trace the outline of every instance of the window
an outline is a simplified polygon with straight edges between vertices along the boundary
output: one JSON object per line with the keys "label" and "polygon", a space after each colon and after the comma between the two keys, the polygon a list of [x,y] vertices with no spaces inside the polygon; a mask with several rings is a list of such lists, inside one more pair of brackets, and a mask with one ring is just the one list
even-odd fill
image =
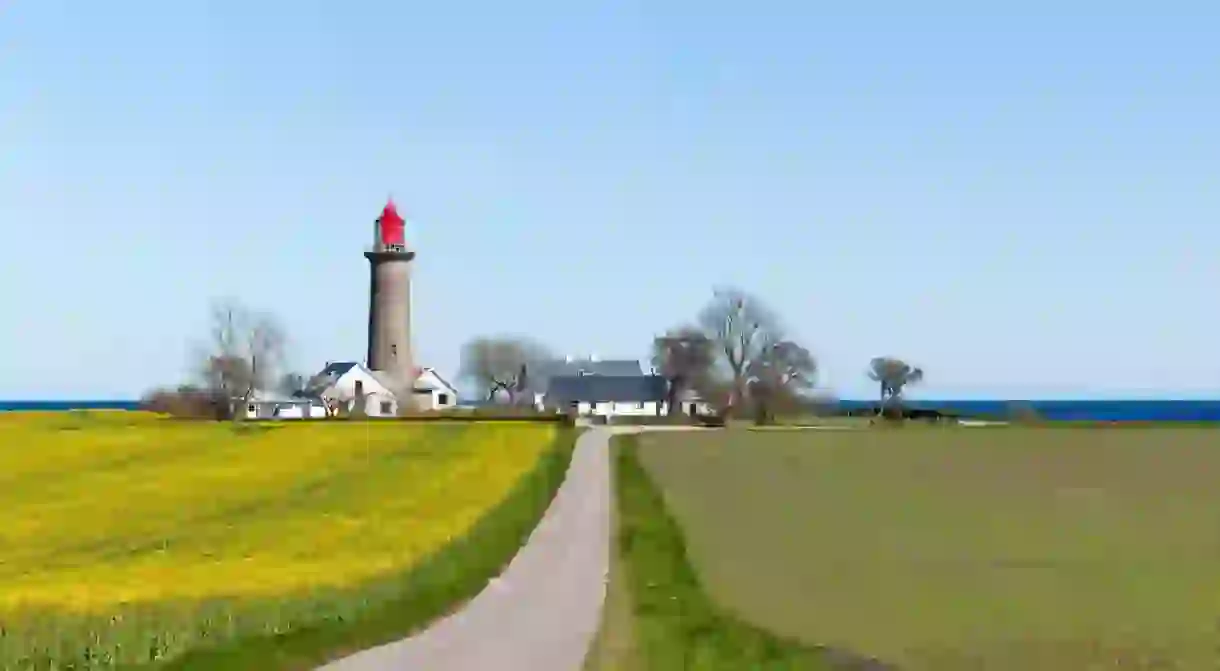
{"label": "window", "polygon": [[449,404],[449,398],[447,394],[443,393],[438,394],[438,405],[444,406]]}
{"label": "window", "polygon": [[355,394],[360,397],[363,393],[363,381],[357,380],[355,383]]}
{"label": "window", "polygon": [[392,403],[387,401],[383,401],[380,405],[382,415],[388,415],[393,414]]}
{"label": "window", "polygon": [[635,402],[634,405],[635,409],[642,410],[645,406],[644,402]]}
{"label": "window", "polygon": [[248,412],[252,412],[250,413],[256,412],[256,405],[254,404],[249,404],[247,410],[248,408]]}

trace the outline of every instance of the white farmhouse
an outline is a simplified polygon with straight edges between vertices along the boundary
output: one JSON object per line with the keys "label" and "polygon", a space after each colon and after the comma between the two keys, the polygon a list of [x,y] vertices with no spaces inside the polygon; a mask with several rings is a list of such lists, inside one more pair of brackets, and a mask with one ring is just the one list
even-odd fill
{"label": "white farmhouse", "polygon": [[[593,355],[583,359],[572,357],[557,361],[547,362],[537,367],[540,372],[529,379],[536,407],[541,410],[547,408],[562,411],[572,410],[581,415],[622,416],[651,416],[668,414],[667,396],[668,382],[654,371],[644,373],[638,360],[618,359],[603,360]],[[674,413],[688,415],[710,414],[711,406],[693,390],[684,390],[677,395]]]}
{"label": "white farmhouse", "polygon": [[658,416],[665,410],[666,381],[658,375],[563,375],[549,378],[544,405],[560,411],[575,410],[578,415],[624,416]]}
{"label": "white farmhouse", "polygon": [[[367,366],[356,362],[332,362],[311,379],[307,389],[299,394],[304,397],[321,399],[332,415],[341,410],[352,412],[358,399],[364,398],[364,414],[371,417],[397,416],[401,403],[406,399],[401,399],[392,391],[393,381],[383,372],[370,370]],[[412,407],[423,410],[440,410],[457,406],[457,391],[432,368],[417,369],[417,377],[412,391],[414,397]]]}

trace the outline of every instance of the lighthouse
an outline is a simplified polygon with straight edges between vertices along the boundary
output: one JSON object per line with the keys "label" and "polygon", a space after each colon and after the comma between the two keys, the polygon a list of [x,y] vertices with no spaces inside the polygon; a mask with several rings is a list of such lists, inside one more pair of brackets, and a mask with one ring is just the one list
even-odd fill
{"label": "lighthouse", "polygon": [[404,222],[391,198],[375,222],[374,246],[363,254],[370,264],[370,277],[367,358],[368,367],[389,377],[401,408],[410,405],[413,400],[412,392],[416,377],[411,346],[411,264],[416,254],[406,247],[404,236]]}

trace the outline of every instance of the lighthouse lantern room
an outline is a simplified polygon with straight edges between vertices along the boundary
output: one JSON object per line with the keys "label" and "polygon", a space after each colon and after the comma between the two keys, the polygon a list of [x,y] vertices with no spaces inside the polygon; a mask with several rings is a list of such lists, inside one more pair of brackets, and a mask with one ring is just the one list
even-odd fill
{"label": "lighthouse lantern room", "polygon": [[404,219],[398,213],[393,200],[389,200],[375,223],[375,232],[374,251],[385,252],[406,252],[404,231],[405,225]]}

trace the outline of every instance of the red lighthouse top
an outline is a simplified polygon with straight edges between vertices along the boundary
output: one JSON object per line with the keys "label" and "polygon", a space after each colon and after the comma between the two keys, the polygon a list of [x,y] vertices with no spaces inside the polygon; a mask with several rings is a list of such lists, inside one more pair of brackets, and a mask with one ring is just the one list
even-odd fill
{"label": "red lighthouse top", "polygon": [[377,221],[378,241],[383,248],[399,247],[405,247],[404,228],[405,221],[398,213],[394,201],[389,199]]}

